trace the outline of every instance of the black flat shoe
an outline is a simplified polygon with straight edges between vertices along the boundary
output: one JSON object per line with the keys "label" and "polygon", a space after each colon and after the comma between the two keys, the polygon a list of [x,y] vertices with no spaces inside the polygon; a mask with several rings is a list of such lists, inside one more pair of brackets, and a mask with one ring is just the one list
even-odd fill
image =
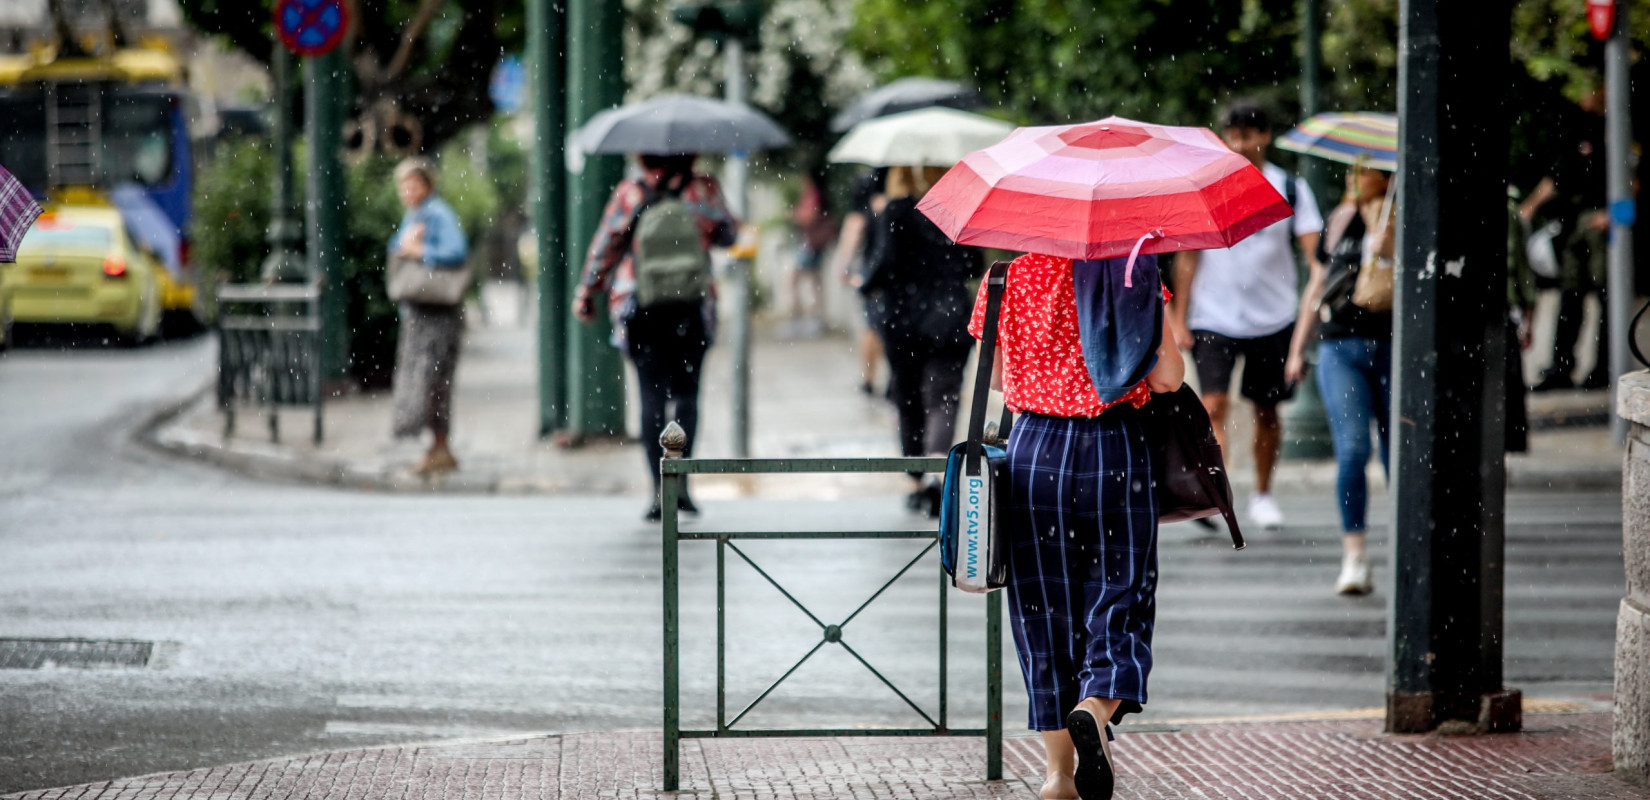
{"label": "black flat shoe", "polygon": [[684,494],[678,497],[677,503],[677,507],[680,512],[697,515],[701,512],[688,495]]}
{"label": "black flat shoe", "polygon": [[1079,707],[1066,716],[1066,726],[1075,747],[1077,762],[1074,780],[1081,800],[1109,800],[1113,797],[1115,776],[1103,725],[1087,710]]}
{"label": "black flat shoe", "polygon": [[658,522],[662,521],[662,508],[660,502],[656,497],[651,503],[649,508],[642,519],[647,522]]}

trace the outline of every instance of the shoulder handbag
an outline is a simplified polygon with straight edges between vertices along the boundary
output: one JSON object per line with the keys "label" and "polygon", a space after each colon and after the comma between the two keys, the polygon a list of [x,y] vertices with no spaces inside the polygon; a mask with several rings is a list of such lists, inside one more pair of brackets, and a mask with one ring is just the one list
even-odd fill
{"label": "shoulder handbag", "polygon": [[469,265],[453,268],[436,268],[426,264],[419,258],[401,255],[391,255],[387,270],[386,289],[390,300],[424,305],[455,306],[462,303],[471,281],[472,271]]}
{"label": "shoulder handbag", "polygon": [[1160,523],[1170,523],[1220,515],[1225,519],[1235,549],[1242,550],[1245,546],[1233,506],[1233,496],[1219,443],[1214,434],[1210,418],[1196,392],[1185,384],[1174,392],[1155,394],[1140,410],[1142,423],[1152,450],[1152,461]]}
{"label": "shoulder handbag", "polygon": [[[1003,588],[1007,583],[1009,549],[1007,520],[1010,486],[1007,470],[1007,453],[1001,446],[985,443],[985,417],[997,340],[998,321],[1007,272],[1007,262],[995,262],[987,275],[987,303],[966,442],[955,445],[949,453],[942,491],[939,534],[942,567],[953,577],[953,585],[966,592],[981,593]],[[1013,417],[1006,406],[992,441],[1005,443]]]}
{"label": "shoulder handbag", "polygon": [[1352,295],[1352,304],[1371,312],[1387,312],[1393,309],[1395,289],[1394,258],[1380,255],[1391,232],[1391,212],[1396,185],[1395,182],[1388,192],[1380,208],[1378,225],[1364,238],[1363,256]]}

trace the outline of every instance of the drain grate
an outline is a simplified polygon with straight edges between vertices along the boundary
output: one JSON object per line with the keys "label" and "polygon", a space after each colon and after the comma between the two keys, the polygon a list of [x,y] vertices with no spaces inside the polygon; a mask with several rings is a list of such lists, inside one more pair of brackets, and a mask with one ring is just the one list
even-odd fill
{"label": "drain grate", "polygon": [[49,667],[84,669],[141,668],[148,665],[155,645],[150,642],[118,640],[0,638],[0,669],[38,670]]}

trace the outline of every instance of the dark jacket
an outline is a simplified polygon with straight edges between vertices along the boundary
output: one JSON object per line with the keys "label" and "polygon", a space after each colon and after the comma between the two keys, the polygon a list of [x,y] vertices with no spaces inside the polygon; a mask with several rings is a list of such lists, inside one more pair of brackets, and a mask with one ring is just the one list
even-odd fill
{"label": "dark jacket", "polygon": [[883,307],[881,334],[888,344],[907,347],[924,347],[931,350],[966,349],[974,342],[967,329],[974,299],[967,284],[979,277],[984,267],[983,255],[978,249],[954,244],[927,217],[916,210],[916,198],[892,199],[871,223],[870,244],[861,291],[869,297],[880,297]]}

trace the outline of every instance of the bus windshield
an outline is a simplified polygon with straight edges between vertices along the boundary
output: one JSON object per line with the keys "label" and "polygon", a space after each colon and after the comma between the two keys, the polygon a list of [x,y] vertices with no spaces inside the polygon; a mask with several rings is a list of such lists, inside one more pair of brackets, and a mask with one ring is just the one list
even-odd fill
{"label": "bus windshield", "polygon": [[[132,182],[152,188],[171,184],[174,170],[174,138],[176,130],[171,116],[176,103],[170,95],[152,92],[136,92],[110,88],[104,91],[100,120],[102,145],[99,162],[99,182],[104,188]],[[49,144],[45,94],[37,90],[0,94],[0,161],[24,184],[40,194],[50,181]]]}

